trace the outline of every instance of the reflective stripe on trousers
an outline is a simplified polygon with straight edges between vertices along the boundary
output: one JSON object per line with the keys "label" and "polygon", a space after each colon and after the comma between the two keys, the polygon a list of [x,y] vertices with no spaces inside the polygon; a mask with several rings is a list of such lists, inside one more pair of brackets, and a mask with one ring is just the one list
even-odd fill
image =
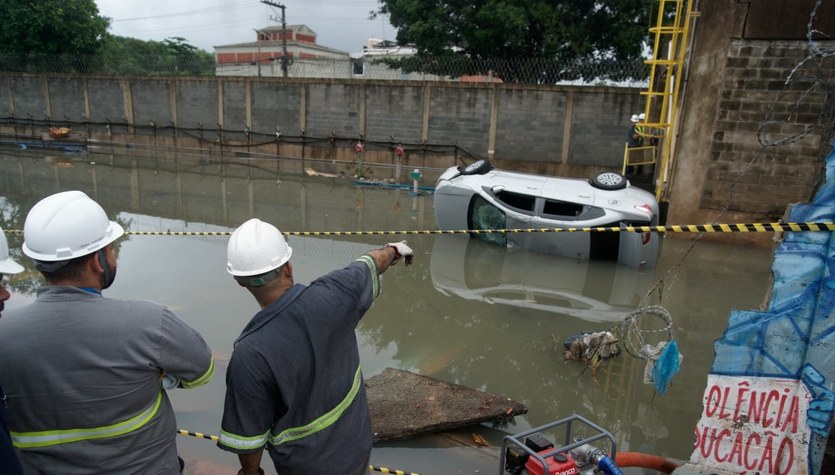
{"label": "reflective stripe on trousers", "polygon": [[20,432],[10,431],[14,446],[22,449],[52,446],[85,440],[114,437],[131,432],[140,428],[153,418],[162,403],[162,390],[160,390],[154,402],[139,414],[131,418],[113,425],[94,428],[59,430],[28,432]]}

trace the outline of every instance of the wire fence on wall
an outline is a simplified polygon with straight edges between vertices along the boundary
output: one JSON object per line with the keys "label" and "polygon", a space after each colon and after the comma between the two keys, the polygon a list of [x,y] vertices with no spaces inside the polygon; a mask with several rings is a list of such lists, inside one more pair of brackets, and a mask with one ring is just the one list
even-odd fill
{"label": "wire fence on wall", "polygon": [[18,55],[2,54],[0,58],[0,71],[9,72],[122,76],[247,76],[309,78],[400,80],[431,80],[492,83],[566,84],[642,87],[647,84],[649,68],[642,60],[619,61],[612,59],[562,60],[543,58],[502,58],[477,60],[464,57],[435,58],[407,57],[396,58],[373,56],[320,59],[291,59],[286,66],[286,74],[280,58],[270,58],[258,61],[245,61],[216,63],[211,59],[170,55],[40,55],[28,54]]}

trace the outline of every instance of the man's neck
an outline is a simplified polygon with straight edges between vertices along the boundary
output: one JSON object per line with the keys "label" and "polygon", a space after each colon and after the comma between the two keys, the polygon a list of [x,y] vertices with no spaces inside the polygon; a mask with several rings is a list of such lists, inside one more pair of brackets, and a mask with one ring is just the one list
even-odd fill
{"label": "man's neck", "polygon": [[68,279],[49,281],[47,283],[48,285],[63,286],[67,286],[81,288],[85,288],[94,289],[100,292],[102,288],[101,282],[97,282],[96,279],[91,279]]}
{"label": "man's neck", "polygon": [[249,288],[262,310],[278,299],[293,285],[293,281],[285,278],[282,278],[278,286],[272,287],[267,286],[263,287]]}

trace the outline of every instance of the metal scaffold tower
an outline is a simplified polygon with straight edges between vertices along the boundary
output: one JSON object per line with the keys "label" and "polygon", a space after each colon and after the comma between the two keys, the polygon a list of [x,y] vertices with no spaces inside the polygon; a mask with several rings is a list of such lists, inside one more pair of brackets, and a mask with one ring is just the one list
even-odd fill
{"label": "metal scaffold tower", "polygon": [[[644,141],[652,144],[652,163],[657,165],[655,172],[655,188],[656,198],[660,201],[664,200],[671,164],[671,155],[674,134],[672,132],[680,104],[679,99],[691,23],[691,19],[698,16],[698,12],[693,11],[693,0],[657,0],[656,24],[648,29],[653,39],[652,57],[644,62],[650,66],[649,86],[646,91],[640,93],[646,97],[644,112],[645,118],[637,124],[637,129]],[[629,155],[627,151],[627,163]]]}

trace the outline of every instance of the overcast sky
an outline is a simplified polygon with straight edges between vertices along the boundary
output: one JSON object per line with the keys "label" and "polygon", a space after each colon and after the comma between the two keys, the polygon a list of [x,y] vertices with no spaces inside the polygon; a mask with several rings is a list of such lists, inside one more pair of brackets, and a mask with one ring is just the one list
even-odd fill
{"label": "overcast sky", "polygon": [[[101,15],[112,19],[110,33],[120,36],[159,41],[176,36],[185,38],[187,43],[211,52],[214,46],[235,43],[254,41],[256,34],[252,29],[280,25],[281,10],[264,4],[257,0],[147,0],[137,1],[115,0],[95,0]],[[378,0],[291,0],[281,1],[271,0],[271,3],[284,5],[287,24],[304,24],[317,33],[317,44],[353,53],[359,53],[370,37],[394,40],[396,33],[384,17],[369,21],[369,12],[376,9]]]}

